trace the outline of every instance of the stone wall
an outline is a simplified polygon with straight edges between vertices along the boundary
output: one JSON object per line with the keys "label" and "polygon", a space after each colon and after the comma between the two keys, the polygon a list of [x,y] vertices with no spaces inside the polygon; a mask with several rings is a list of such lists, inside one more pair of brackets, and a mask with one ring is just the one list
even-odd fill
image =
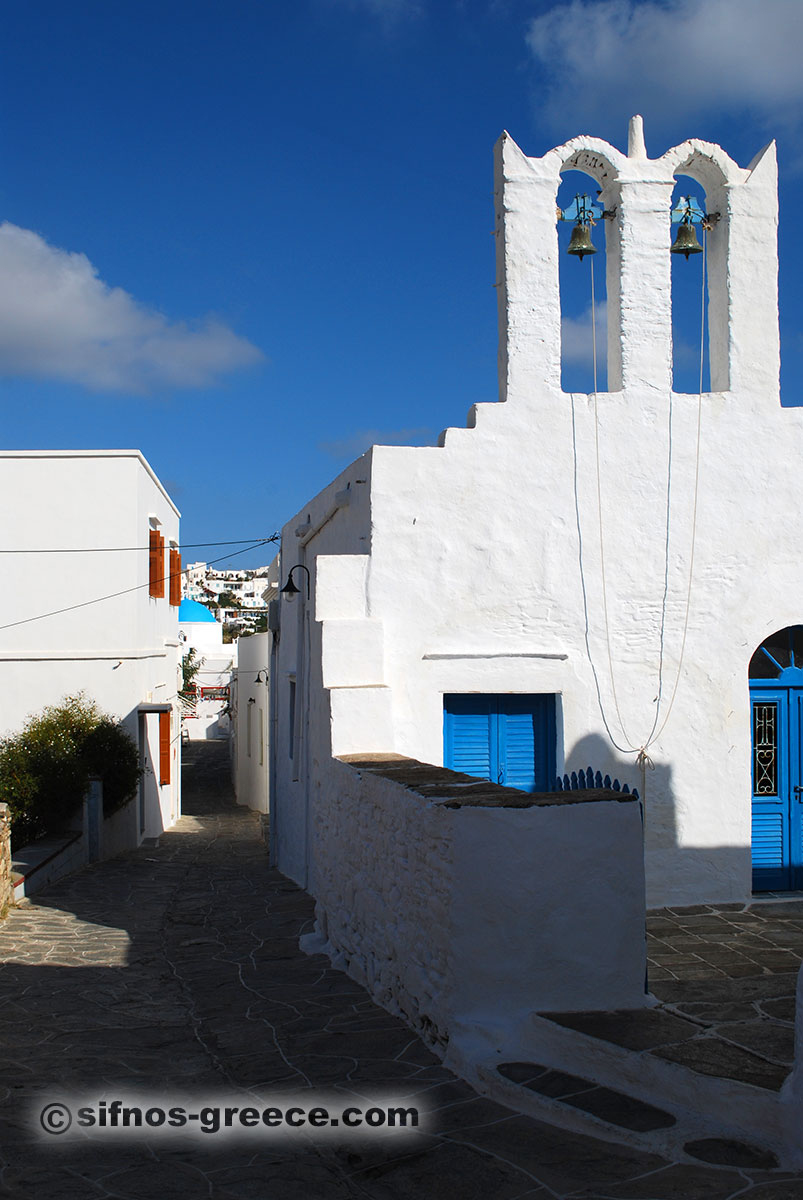
{"label": "stone wall", "polygon": [[529,794],[395,755],[368,755],[333,762],[316,795],[312,854],[318,933],[336,965],[364,985],[383,1006],[402,1015],[427,1041],[444,1048],[476,1027],[504,1028],[532,1011],[635,1007],[645,1002],[645,908],[641,809],[634,797],[606,791]]}
{"label": "stone wall", "polygon": [[320,806],[315,824],[315,877],[312,884],[319,932],[328,941],[334,964],[366,987],[382,1006],[402,1016],[430,1042],[445,1043],[448,1032],[448,993],[454,965],[449,933],[452,873],[449,812],[392,780],[334,761],[330,790]]}
{"label": "stone wall", "polygon": [[3,802],[0,805],[0,916],[4,915],[13,897],[13,885],[11,871],[10,833],[10,814],[8,804]]}

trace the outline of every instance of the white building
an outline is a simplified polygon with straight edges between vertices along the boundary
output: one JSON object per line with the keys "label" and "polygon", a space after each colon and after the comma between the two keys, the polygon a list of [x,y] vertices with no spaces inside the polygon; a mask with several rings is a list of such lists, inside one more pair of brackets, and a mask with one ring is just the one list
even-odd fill
{"label": "white building", "polygon": [[[505,133],[496,148],[497,274],[500,402],[475,405],[465,429],[446,429],[437,448],[373,447],[301,511],[282,531],[282,578],[296,563],[308,569],[293,574],[301,593],[292,606],[283,601],[276,663],[275,850],[279,867],[319,896],[319,920],[331,921],[340,846],[371,836],[370,801],[364,822],[332,835],[341,820],[342,755],[394,753],[536,790],[551,787],[556,775],[590,766],[644,791],[648,899],[651,905],[744,900],[751,895],[751,848],[760,887],[772,868],[773,887],[800,887],[803,848],[793,766],[800,761],[803,638],[798,647],[803,571],[799,543],[799,466],[803,458],[803,413],[780,406],[777,292],[777,178],[773,144],[743,168],[717,146],[693,139],[648,160],[639,118],[633,119],[627,155],[595,137],[579,137],[539,158],[527,157]],[[568,395],[561,390],[561,317],[555,199],[563,170],[584,170],[608,217],[596,227],[607,247],[608,392]],[[698,396],[673,392],[670,254],[672,194],[677,175],[691,176],[704,188],[707,213],[720,215],[707,237],[711,389]]]}
{"label": "white building", "polygon": [[229,711],[230,687],[237,658],[237,643],[224,644],[222,626],[205,606],[186,597],[181,602],[178,613],[180,642],[183,656],[191,650],[195,651],[195,661],[200,663],[194,682],[196,691],[194,703],[184,709],[183,719],[190,741],[229,737],[230,729]]}
{"label": "white building", "polygon": [[104,823],[102,853],[106,856],[158,835],[180,816],[180,783],[177,610],[180,597],[179,512],[141,453],[135,450],[81,451],[0,451],[0,543],[2,547],[3,587],[0,599],[0,735],[17,731],[28,717],[80,690],[119,719],[139,745],[144,770],[138,798]]}
{"label": "white building", "polygon": [[270,716],[269,712],[271,636],[268,632],[238,638],[238,663],[233,675],[231,691],[232,771],[237,802],[267,815],[269,810],[269,762]]}

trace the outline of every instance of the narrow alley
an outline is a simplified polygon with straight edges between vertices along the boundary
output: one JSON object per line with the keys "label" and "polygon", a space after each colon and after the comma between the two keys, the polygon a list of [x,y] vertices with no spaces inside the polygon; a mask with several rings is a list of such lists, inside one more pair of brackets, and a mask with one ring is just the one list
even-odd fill
{"label": "narrow alley", "polygon": [[[312,927],[312,900],[270,867],[258,817],[233,803],[224,744],[193,744],[184,755],[184,818],[152,847],[83,870],[10,913],[0,927],[0,1025],[4,1065],[1,1194],[19,1200],[210,1198],[214,1200],[361,1200],[420,1200],[444,1196],[465,1200],[533,1200],[550,1197],[710,1200],[801,1200],[803,1181],[784,1172],[666,1162],[657,1156],[554,1128],[480,1097],[445,1069],[402,1022],[376,1006],[361,988],[321,957],[301,953],[298,936]],[[295,1098],[337,1094],[345,1104],[392,1096],[429,1112],[428,1124],[417,1132],[361,1139],[342,1129],[334,1139],[275,1136],[237,1141],[225,1135],[166,1140],[143,1128],[125,1142],[102,1137],[99,1130],[49,1137],[36,1130],[36,1116],[44,1105],[76,1095],[112,1097],[117,1093],[152,1099],[192,1096],[200,1106],[222,1096],[261,1108]]]}

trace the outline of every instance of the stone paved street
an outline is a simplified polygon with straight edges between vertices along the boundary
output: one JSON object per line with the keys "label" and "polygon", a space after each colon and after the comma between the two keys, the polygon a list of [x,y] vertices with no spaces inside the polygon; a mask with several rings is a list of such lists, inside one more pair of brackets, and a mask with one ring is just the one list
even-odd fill
{"label": "stone paved street", "polygon": [[[140,1200],[186,1197],[210,1200],[406,1200],[456,1196],[457,1200],[538,1200],[549,1197],[624,1200],[803,1200],[803,1177],[745,1166],[718,1168],[687,1160],[671,1164],[654,1155],[553,1128],[484,1099],[448,1072],[402,1023],[373,1004],[363,990],[320,957],[301,954],[297,937],[312,926],[310,897],[269,867],[257,816],[233,805],[223,747],[197,743],[186,754],[184,817],[159,845],[85,870],[14,911],[0,928],[0,1028],[4,1057],[0,1194],[22,1200],[81,1200],[99,1197]],[[199,1106],[224,1094],[240,1105],[283,1104],[292,1096],[310,1104],[324,1092],[359,1106],[391,1095],[430,1110],[427,1129],[371,1141],[342,1133],[325,1141],[268,1136],[242,1141],[202,1135],[166,1142],[148,1130],[129,1142],[37,1135],[31,1116],[45,1103],[80,1093],[89,1096],[191,1097]]]}
{"label": "stone paved street", "polygon": [[646,921],[649,985],[651,993],[662,1002],[659,1008],[609,1013],[548,1014],[561,1025],[639,1053],[669,1060],[703,1075],[744,1082],[763,1089],[778,1091],[783,1086],[794,1061],[796,983],[803,956],[803,898],[766,898],[751,904],[702,905],[650,911]]}

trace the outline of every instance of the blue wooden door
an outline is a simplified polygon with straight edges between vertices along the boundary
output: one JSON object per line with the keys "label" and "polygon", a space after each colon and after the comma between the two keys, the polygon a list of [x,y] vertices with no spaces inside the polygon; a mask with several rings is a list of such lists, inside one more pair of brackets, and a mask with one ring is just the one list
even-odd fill
{"label": "blue wooden door", "polygon": [[803,889],[803,627],[796,626],[779,632],[763,643],[750,662],[750,683],[752,742],[752,837],[753,887],[755,891]]}
{"label": "blue wooden door", "polygon": [[444,696],[444,765],[458,771],[529,792],[551,790],[555,775],[555,696],[546,694],[530,695],[504,694],[453,694]]}

